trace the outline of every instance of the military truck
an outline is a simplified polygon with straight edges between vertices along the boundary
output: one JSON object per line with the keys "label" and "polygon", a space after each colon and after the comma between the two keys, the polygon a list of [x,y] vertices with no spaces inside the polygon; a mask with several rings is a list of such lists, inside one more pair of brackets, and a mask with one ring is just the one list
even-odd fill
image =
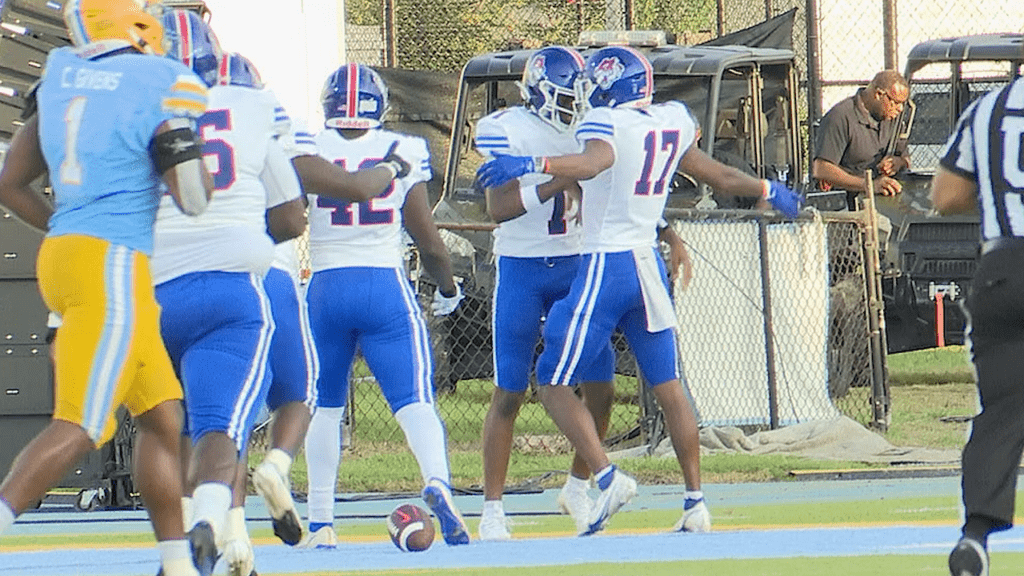
{"label": "military truck", "polygon": [[940,343],[963,343],[965,319],[958,303],[966,295],[974,271],[979,239],[979,218],[977,214],[941,216],[934,212],[929,197],[931,178],[937,167],[942,148],[954,128],[961,113],[969,104],[989,91],[999,88],[1019,77],[1024,59],[1024,34],[991,34],[932,40],[917,45],[909,52],[905,73],[910,85],[910,102],[901,119],[912,161],[911,171],[901,178],[904,184],[902,195],[877,198],[878,209],[892,220],[893,230],[883,263],[883,293],[885,308],[887,345],[889,353],[933,347]]}
{"label": "military truck", "polygon": [[[601,32],[582,33],[577,49],[586,57],[591,51],[611,43],[632,45],[646,55],[653,65],[656,102],[680,100],[686,103],[701,125],[700,149],[720,160],[759,177],[785,180],[791,184],[801,182],[804,174],[795,95],[799,94],[793,51],[741,46],[682,46],[668,43],[663,32]],[[477,55],[465,65],[461,77],[441,201],[434,210],[438,221],[462,223],[452,254],[458,275],[464,277],[467,298],[459,314],[441,320],[432,328],[439,345],[436,375],[438,388],[453,387],[459,379],[492,377],[489,308],[494,276],[490,231],[482,194],[473,188],[474,173],[484,159],[473,148],[474,122],[497,109],[522,103],[517,85],[532,50],[516,50]],[[712,190],[677,173],[670,190],[669,207],[740,207],[728,198],[719,198]],[[633,368],[620,363],[620,373],[629,373]]]}

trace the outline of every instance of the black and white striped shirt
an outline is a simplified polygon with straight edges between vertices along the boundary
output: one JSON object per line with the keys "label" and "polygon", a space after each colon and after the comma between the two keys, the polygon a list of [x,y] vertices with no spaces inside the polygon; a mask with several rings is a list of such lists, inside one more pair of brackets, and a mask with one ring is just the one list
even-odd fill
{"label": "black and white striped shirt", "polygon": [[957,127],[944,148],[940,163],[946,169],[976,182],[981,219],[982,240],[988,240],[1001,237],[1024,237],[1024,77],[1007,86],[989,93],[973,103],[960,117]]}

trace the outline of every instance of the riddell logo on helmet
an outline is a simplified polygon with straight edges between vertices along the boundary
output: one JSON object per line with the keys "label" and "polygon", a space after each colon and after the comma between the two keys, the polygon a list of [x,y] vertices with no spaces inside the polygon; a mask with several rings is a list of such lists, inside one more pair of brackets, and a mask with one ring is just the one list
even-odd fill
{"label": "riddell logo on helmet", "polygon": [[621,78],[625,68],[621,61],[618,57],[610,56],[603,59],[595,66],[593,74],[594,80],[602,89],[608,89],[613,83]]}

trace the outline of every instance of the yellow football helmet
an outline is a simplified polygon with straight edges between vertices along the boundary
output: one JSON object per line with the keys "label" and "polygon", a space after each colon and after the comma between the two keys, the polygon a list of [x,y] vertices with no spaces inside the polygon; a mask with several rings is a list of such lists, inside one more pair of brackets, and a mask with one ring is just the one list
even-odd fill
{"label": "yellow football helmet", "polygon": [[65,6],[64,18],[74,45],[79,46],[103,40],[124,40],[141,52],[161,56],[165,55],[164,28],[153,12],[160,9],[160,5],[153,0],[69,0]]}

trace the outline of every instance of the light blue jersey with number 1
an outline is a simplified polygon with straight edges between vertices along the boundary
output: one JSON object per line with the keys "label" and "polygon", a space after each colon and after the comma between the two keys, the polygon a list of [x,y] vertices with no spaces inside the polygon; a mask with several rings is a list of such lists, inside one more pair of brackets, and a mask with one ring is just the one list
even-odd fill
{"label": "light blue jersey with number 1", "polygon": [[176,117],[198,118],[206,108],[206,88],[188,68],[173,60],[121,50],[109,51],[109,47],[92,44],[79,48],[60,48],[50,52],[37,94],[39,109],[39,136],[55,195],[55,212],[50,221],[49,236],[76,234],[96,237],[148,254],[152,253],[154,221],[161,194],[161,180],[155,169],[139,170],[140,165],[153,166],[148,148],[156,130],[163,122]]}

